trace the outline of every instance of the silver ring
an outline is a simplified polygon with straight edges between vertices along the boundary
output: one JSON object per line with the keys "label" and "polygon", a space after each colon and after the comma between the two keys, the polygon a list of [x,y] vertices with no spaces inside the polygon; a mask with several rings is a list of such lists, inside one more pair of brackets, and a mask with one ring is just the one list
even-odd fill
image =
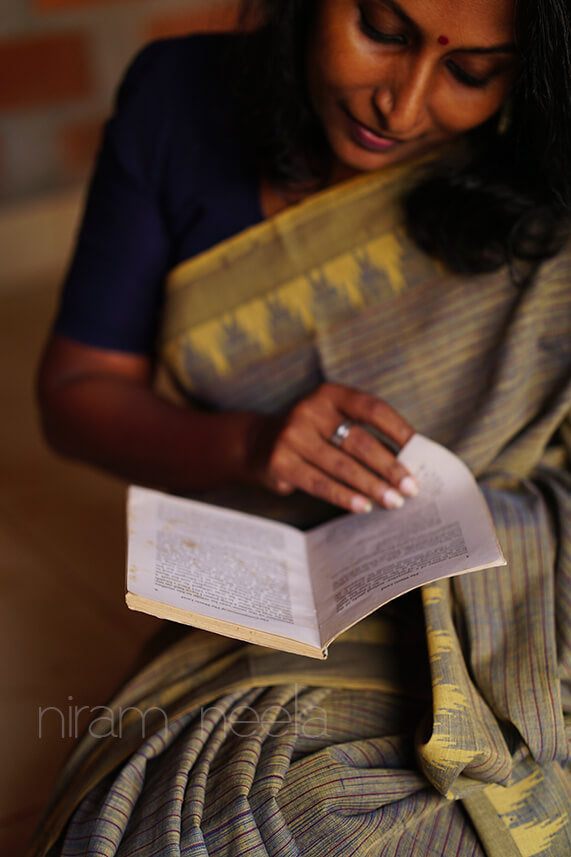
{"label": "silver ring", "polygon": [[354,425],[354,421],[350,419],[345,419],[336,428],[329,440],[330,443],[337,448],[341,448],[344,440],[349,436],[351,429]]}

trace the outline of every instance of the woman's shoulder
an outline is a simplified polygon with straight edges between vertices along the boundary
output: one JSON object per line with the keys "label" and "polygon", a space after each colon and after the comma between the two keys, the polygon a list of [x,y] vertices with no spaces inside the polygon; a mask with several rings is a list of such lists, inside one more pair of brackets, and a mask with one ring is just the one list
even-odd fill
{"label": "woman's shoulder", "polygon": [[223,83],[227,78],[224,67],[233,55],[238,37],[224,33],[187,36],[154,41],[142,48],[128,67],[118,88],[112,117],[107,124],[103,156],[120,162],[128,173],[134,175],[141,184],[156,188],[163,182],[166,166],[170,163],[175,171],[185,165],[192,169],[208,155],[217,137],[227,136],[219,131],[229,128],[233,113],[232,99]]}
{"label": "woman's shoulder", "polygon": [[160,108],[161,104],[182,98],[186,100],[194,94],[205,95],[219,83],[221,72],[236,43],[236,36],[228,33],[214,33],[163,39],[151,42],[141,49],[128,66],[117,92],[117,101],[119,108],[144,89],[145,99]]}

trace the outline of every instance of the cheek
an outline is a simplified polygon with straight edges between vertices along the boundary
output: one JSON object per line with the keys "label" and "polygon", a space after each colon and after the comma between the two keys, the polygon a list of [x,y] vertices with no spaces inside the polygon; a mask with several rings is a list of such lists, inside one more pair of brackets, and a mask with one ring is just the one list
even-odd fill
{"label": "cheek", "polygon": [[380,67],[378,55],[373,51],[369,52],[365,49],[359,37],[352,33],[349,25],[333,26],[328,22],[324,22],[312,39],[308,62],[308,80],[311,92],[319,96],[328,98],[348,94],[357,90],[375,87],[384,70]]}
{"label": "cheek", "polygon": [[451,97],[449,93],[438,98],[433,103],[433,117],[437,124],[444,130],[454,133],[466,131],[483,123],[493,115],[501,106],[504,100],[503,93],[486,96],[479,94],[472,94],[468,92],[465,96]]}

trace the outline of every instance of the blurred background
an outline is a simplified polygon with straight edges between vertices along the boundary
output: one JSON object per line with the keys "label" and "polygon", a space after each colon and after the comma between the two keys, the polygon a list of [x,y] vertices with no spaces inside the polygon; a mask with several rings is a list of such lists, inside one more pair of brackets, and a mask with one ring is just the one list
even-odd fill
{"label": "blurred background", "polygon": [[26,852],[27,842],[54,783],[57,772],[78,735],[87,727],[92,707],[103,704],[141,657],[160,624],[151,618],[129,612],[124,605],[124,484],[82,466],[62,461],[45,448],[39,432],[34,397],[34,373],[55,307],[59,285],[65,270],[102,124],[110,111],[116,86],[128,62],[143,43],[159,37],[231,28],[236,22],[236,4],[227,0],[2,0],[0,14],[0,387],[2,407],[0,419],[0,686],[1,690],[0,853],[18,857]]}

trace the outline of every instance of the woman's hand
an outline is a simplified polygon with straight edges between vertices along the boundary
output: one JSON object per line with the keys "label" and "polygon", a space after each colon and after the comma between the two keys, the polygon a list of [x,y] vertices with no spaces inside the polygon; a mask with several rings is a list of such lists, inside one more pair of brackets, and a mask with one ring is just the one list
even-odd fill
{"label": "woman's hand", "polygon": [[[412,427],[384,402],[372,396],[339,385],[325,384],[295,405],[285,417],[275,418],[247,412],[201,412],[164,400],[152,389],[152,366],[147,358],[89,347],[55,336],[47,346],[39,373],[38,388],[45,432],[53,447],[64,454],[87,461],[140,484],[192,494],[231,483],[253,480],[278,493],[287,494],[299,489],[350,511],[365,512],[377,503],[391,509],[402,505],[403,497],[415,494],[415,482],[393,454],[365,430],[366,425],[379,430],[402,447],[413,433]],[[330,442],[336,428],[345,420],[355,421],[338,449]]]}
{"label": "woman's hand", "polygon": [[[352,512],[369,512],[375,503],[391,509],[402,507],[405,497],[417,494],[417,486],[413,477],[397,460],[394,454],[367,431],[365,426],[378,430],[402,447],[414,433],[413,428],[385,402],[375,397],[344,386],[326,383],[298,403],[282,418],[265,420],[251,447],[251,466],[258,481],[277,493],[287,494],[299,489]],[[336,429],[345,421],[349,421],[350,430],[338,447],[331,442]]]}

